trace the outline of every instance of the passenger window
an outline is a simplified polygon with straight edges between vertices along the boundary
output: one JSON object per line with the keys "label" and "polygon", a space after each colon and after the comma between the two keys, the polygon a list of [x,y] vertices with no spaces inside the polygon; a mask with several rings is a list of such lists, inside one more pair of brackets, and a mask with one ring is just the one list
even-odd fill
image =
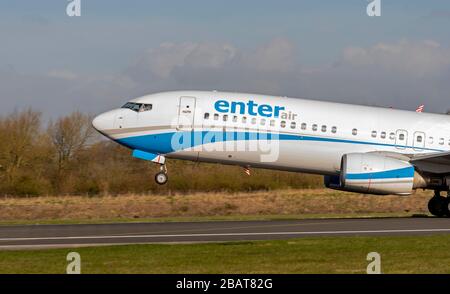
{"label": "passenger window", "polygon": [[322,132],[326,132],[327,130],[327,126],[326,125],[322,125],[321,130]]}
{"label": "passenger window", "polygon": [[444,138],[441,138],[439,143],[440,145],[444,145],[445,141]]}
{"label": "passenger window", "polygon": [[331,131],[333,132],[331,133],[335,133],[333,134],[337,133],[337,127],[335,126],[333,126]]}
{"label": "passenger window", "polygon": [[390,133],[390,137],[388,137],[392,140],[395,140],[395,133]]}
{"label": "passenger window", "polygon": [[399,134],[399,139],[400,141],[404,141],[405,139],[405,135],[403,134]]}
{"label": "passenger window", "polygon": [[302,123],[301,125],[301,129],[304,130],[308,129],[307,128],[307,124],[306,123]]}
{"label": "passenger window", "polygon": [[219,114],[214,114],[214,120],[219,120]]}
{"label": "passenger window", "polygon": [[423,137],[421,136],[417,136],[417,141],[418,143],[422,143],[423,141]]}
{"label": "passenger window", "polygon": [[352,133],[355,137],[357,135],[358,131],[356,128],[352,130]]}
{"label": "passenger window", "polygon": [[280,125],[281,125],[282,128],[285,128],[286,126],[286,121],[281,121]]}
{"label": "passenger window", "polygon": [[242,123],[245,123],[243,124],[247,123],[247,119],[244,115],[244,117],[242,117]]}
{"label": "passenger window", "polygon": [[238,120],[238,117],[237,116],[233,116],[233,121],[235,124]]}
{"label": "passenger window", "polygon": [[265,126],[266,122],[266,120],[265,119],[261,119],[260,124],[261,126]]}
{"label": "passenger window", "polygon": [[377,131],[372,131],[372,137],[375,138],[377,137]]}
{"label": "passenger window", "polygon": [[433,137],[429,137],[429,144],[433,144],[434,142],[434,138]]}
{"label": "passenger window", "polygon": [[204,119],[207,120],[209,119],[210,115],[209,113],[205,113],[204,115]]}
{"label": "passenger window", "polygon": [[291,129],[295,129],[296,127],[296,122],[291,122],[291,126],[290,124]]}
{"label": "passenger window", "polygon": [[228,121],[228,115],[224,115],[223,118],[224,123],[225,122]]}
{"label": "passenger window", "polygon": [[273,127],[275,126],[276,122],[275,120],[271,120],[270,122],[270,126]]}
{"label": "passenger window", "polygon": [[257,120],[256,118],[252,118],[251,123],[252,124],[256,124]]}
{"label": "passenger window", "polygon": [[318,125],[317,124],[313,124],[312,126],[312,130],[315,131],[319,130],[318,129]]}
{"label": "passenger window", "polygon": [[384,139],[385,139],[387,135],[386,132],[381,132],[381,138]]}

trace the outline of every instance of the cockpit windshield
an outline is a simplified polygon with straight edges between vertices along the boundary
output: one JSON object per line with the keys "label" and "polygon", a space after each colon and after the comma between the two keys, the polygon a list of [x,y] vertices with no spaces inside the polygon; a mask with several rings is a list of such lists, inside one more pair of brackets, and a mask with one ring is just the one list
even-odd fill
{"label": "cockpit windshield", "polygon": [[132,110],[136,112],[143,112],[152,110],[153,107],[152,104],[136,103],[132,102],[128,102],[121,108],[126,108]]}

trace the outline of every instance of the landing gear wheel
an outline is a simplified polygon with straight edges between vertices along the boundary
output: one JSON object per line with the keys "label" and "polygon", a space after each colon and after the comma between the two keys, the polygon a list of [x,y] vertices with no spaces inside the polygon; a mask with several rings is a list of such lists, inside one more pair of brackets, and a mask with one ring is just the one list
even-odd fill
{"label": "landing gear wheel", "polygon": [[166,173],[162,171],[158,173],[155,176],[155,180],[157,184],[162,185],[166,184],[168,180],[168,178],[167,173]]}
{"label": "landing gear wheel", "polygon": [[444,208],[445,216],[450,217],[450,197],[447,197],[446,200],[446,204]]}
{"label": "landing gear wheel", "polygon": [[439,217],[443,217],[449,215],[449,202],[447,198],[439,196],[435,196],[429,200],[428,205],[429,212],[433,215]]}

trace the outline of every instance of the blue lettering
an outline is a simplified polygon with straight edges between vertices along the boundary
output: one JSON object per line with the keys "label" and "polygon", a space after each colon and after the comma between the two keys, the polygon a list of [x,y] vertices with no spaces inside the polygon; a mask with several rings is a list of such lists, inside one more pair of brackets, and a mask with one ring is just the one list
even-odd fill
{"label": "blue lettering", "polygon": [[254,106],[255,107],[259,105],[253,102],[255,101],[250,100],[247,104],[248,108],[248,114],[254,116],[258,115],[257,114],[254,110]]}
{"label": "blue lettering", "polygon": [[[245,105],[247,105],[243,102],[232,102],[231,107],[231,113],[238,113],[242,115],[245,114]],[[237,112],[237,106],[239,106],[239,112]]]}
{"label": "blue lettering", "polygon": [[215,103],[215,107],[216,111],[220,112],[221,113],[225,113],[229,112],[229,102],[224,100],[220,100]]}
{"label": "blue lettering", "polygon": [[259,105],[258,111],[259,115],[264,117],[268,117],[268,118],[272,117],[273,109],[270,105],[261,105],[260,107]]}
{"label": "blue lettering", "polygon": [[247,114],[251,116],[257,116],[257,115],[268,118],[272,117],[276,118],[280,117],[280,112],[284,111],[286,107],[276,106],[272,107],[271,105],[265,104],[259,105],[252,100],[249,100],[247,103],[243,102],[229,102],[225,100],[217,100],[214,106],[216,111],[220,113],[230,113],[237,114],[237,113],[242,115]]}
{"label": "blue lettering", "polygon": [[274,117],[274,118],[278,118],[280,115],[280,111],[286,110],[285,109],[285,107],[275,106]]}

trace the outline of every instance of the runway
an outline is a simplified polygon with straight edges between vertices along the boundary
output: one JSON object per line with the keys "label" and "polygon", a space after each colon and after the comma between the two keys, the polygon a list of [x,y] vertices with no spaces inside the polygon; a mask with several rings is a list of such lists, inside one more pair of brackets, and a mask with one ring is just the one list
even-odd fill
{"label": "runway", "polygon": [[83,225],[38,225],[16,226],[0,226],[0,249],[15,249],[88,246],[120,244],[165,243],[186,243],[236,241],[271,240],[306,237],[333,236],[376,236],[450,234],[450,219],[422,217],[418,218],[381,218],[359,219],[318,219],[271,221],[229,221],[195,222],[143,223],[93,224]]}

